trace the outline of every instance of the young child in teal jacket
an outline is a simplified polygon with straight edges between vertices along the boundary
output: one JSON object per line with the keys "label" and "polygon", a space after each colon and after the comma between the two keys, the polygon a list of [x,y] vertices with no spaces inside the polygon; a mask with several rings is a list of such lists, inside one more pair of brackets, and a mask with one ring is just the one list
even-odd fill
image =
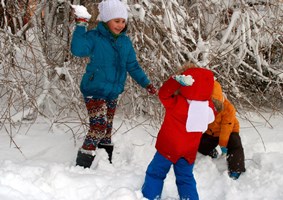
{"label": "young child in teal jacket", "polygon": [[[86,67],[86,69],[81,81],[80,88],[85,101],[89,116],[90,128],[86,136],[82,147],[79,149],[76,161],[76,165],[85,167],[90,167],[95,156],[95,152],[96,148],[104,148],[107,152],[109,156],[109,160],[111,163],[113,147],[111,140],[111,135],[113,120],[117,104],[117,99],[124,90],[125,82],[127,77],[127,73],[142,87],[147,89],[150,94],[155,94],[156,90],[140,66],[136,58],[136,54],[130,39],[126,34],[126,27],[128,15],[126,6],[120,0],[107,0],[102,2],[98,5],[100,16],[100,21],[94,30],[87,31],[87,24],[90,16],[83,6],[73,6],[76,17],[76,26],[72,36],[71,47],[71,51],[75,56],[82,57],[89,57],[89,62]],[[81,12],[82,8],[84,12]]]}

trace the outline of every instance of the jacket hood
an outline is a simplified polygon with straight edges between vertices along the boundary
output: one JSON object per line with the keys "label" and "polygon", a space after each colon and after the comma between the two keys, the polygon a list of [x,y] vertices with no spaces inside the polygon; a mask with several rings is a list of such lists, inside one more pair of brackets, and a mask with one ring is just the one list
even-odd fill
{"label": "jacket hood", "polygon": [[190,100],[205,101],[210,99],[213,90],[214,82],[214,77],[213,72],[207,69],[194,67],[196,68],[190,68],[186,70],[186,71],[181,74],[186,75],[191,75],[194,80],[193,84],[190,86],[181,86],[180,91],[181,95],[185,97],[186,99]]}
{"label": "jacket hood", "polygon": [[218,81],[214,81],[214,85],[212,95],[212,99],[215,99],[221,102],[225,101],[224,100],[224,96],[223,95],[221,86],[219,82]]}

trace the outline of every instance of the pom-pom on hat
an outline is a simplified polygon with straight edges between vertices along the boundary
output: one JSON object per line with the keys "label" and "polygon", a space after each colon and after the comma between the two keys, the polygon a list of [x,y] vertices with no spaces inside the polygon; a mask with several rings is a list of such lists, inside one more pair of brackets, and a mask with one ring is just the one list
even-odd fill
{"label": "pom-pom on hat", "polygon": [[200,68],[195,67],[187,69],[184,73],[181,74],[186,75],[191,75],[194,80],[193,84],[190,86],[183,86],[180,88],[180,92],[186,99],[190,100],[205,101],[210,99],[212,94],[214,83],[214,77],[213,72],[207,69],[203,68]]}
{"label": "pom-pom on hat", "polygon": [[98,6],[99,11],[99,15],[100,21],[107,22],[112,19],[118,18],[122,18],[126,20],[127,20],[128,16],[128,13],[127,8],[125,4],[119,0],[103,0]]}

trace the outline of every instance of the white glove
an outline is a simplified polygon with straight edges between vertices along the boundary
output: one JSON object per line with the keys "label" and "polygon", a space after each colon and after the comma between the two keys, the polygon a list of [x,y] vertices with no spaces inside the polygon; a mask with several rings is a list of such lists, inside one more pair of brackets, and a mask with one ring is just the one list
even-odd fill
{"label": "white glove", "polygon": [[74,13],[76,16],[76,18],[82,18],[87,20],[88,21],[91,17],[91,16],[88,12],[86,8],[87,7],[85,7],[81,5],[72,5],[70,6],[74,9]]}

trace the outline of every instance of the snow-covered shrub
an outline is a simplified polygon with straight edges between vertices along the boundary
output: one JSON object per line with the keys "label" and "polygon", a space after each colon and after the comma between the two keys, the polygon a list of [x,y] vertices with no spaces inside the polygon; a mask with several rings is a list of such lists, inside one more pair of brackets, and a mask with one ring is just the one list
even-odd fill
{"label": "snow-covered shrub", "polygon": [[[241,1],[223,0],[192,0],[188,1],[178,0],[165,1],[161,0],[152,1],[146,0],[128,0],[129,18],[128,33],[132,40],[137,53],[138,60],[156,87],[160,87],[164,81],[177,72],[185,62],[190,61],[201,67],[205,67],[213,70],[217,79],[221,82],[224,91],[237,108],[249,106],[256,110],[265,107],[276,109],[282,108],[283,86],[283,70],[282,66],[283,42],[283,2],[276,0],[266,0],[257,1],[245,0]],[[100,0],[65,1],[53,0],[32,0],[30,5],[20,5],[18,0],[3,0],[0,7],[0,72],[1,120],[13,123],[25,119],[35,119],[38,114],[43,115],[53,123],[63,123],[69,120],[70,114],[79,125],[85,125],[87,118],[85,109],[79,89],[79,85],[87,60],[73,57],[70,53],[69,46],[74,23],[73,17],[69,3],[85,5],[93,17],[90,21],[89,29],[96,26],[97,9],[96,7]],[[124,91],[119,100],[119,110],[128,118],[144,115],[150,118],[153,124],[160,122],[163,116],[163,109],[157,97],[150,96],[129,77]]]}

